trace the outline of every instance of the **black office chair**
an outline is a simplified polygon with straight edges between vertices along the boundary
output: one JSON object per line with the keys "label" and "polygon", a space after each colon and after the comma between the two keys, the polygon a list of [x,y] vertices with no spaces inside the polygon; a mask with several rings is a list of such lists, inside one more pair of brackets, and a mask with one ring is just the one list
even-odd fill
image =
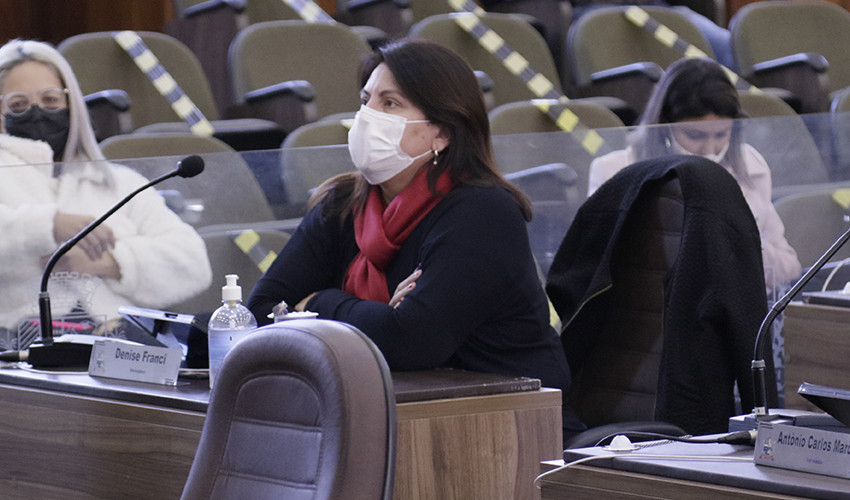
{"label": "black office chair", "polygon": [[[574,377],[569,399],[581,420],[592,429],[566,440],[565,447],[592,446],[605,435],[628,430],[658,430],[659,422],[670,424],[669,434],[703,434],[727,431],[728,418],[739,413],[733,393],[737,382],[744,412],[752,407],[752,375],[750,369],[755,337],[767,307],[758,228],[736,181],[721,166],[694,156],[675,156],[642,162],[628,167],[603,185],[581,207],[555,257],[548,277],[547,291],[565,326],[561,337]],[[772,402],[776,404],[776,385],[770,382]]]}
{"label": "black office chair", "polygon": [[213,390],[199,445],[182,497],[188,499],[233,498],[390,499],[392,495],[396,444],[396,404],[389,370],[383,357],[369,338],[351,325],[327,320],[308,319],[287,321],[266,326],[251,334],[233,348],[225,359]]}

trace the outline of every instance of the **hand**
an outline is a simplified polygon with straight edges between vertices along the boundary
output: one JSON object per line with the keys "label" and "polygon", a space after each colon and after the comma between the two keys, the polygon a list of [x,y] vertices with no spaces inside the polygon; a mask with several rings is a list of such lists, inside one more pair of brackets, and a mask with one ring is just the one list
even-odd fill
{"label": "hand", "polygon": [[414,272],[399,284],[396,289],[394,294],[389,301],[389,305],[395,308],[402,302],[407,294],[414,289],[416,285],[415,281],[422,275],[422,271],[419,267]]}
{"label": "hand", "polygon": [[[61,258],[57,262],[53,271],[63,271],[68,272],[72,271],[104,278],[121,279],[120,268],[111,253],[107,252],[103,253],[96,259],[92,259],[82,250],[77,247],[73,247]],[[43,259],[45,264],[49,257]]]}
{"label": "hand", "polygon": [[[108,227],[101,225],[95,229],[78,243],[76,248],[80,249],[92,260],[97,260],[101,258],[104,253],[114,248],[115,240],[113,233]],[[70,239],[95,219],[89,216],[57,212],[54,218],[54,237],[60,244]]]}
{"label": "hand", "polygon": [[302,312],[306,310],[306,304],[319,292],[314,292],[309,295],[300,301],[295,307],[295,311],[297,311]]}

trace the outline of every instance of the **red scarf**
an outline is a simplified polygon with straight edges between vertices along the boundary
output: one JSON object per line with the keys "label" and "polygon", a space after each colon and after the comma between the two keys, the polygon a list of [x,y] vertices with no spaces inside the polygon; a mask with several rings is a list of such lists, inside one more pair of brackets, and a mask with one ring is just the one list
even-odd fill
{"label": "red scarf", "polygon": [[[422,169],[408,185],[386,205],[379,186],[372,186],[365,206],[354,218],[355,238],[360,251],[349,266],[343,279],[343,290],[359,298],[388,303],[391,297],[386,281],[385,268],[391,262],[402,245],[424,217],[443,199],[430,192],[427,183],[426,169]],[[453,186],[446,170],[437,180],[436,188],[439,193],[448,193]]]}

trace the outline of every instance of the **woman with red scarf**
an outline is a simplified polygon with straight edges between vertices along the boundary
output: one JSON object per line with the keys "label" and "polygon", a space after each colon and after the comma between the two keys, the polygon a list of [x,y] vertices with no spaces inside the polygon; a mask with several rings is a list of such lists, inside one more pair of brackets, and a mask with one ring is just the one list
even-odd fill
{"label": "woman with red scarf", "polygon": [[[327,180],[312,197],[315,204],[252,293],[247,305],[261,323],[281,300],[297,309],[317,312],[320,318],[339,320],[357,326],[377,344],[392,370],[412,370],[445,367],[540,378],[544,386],[568,390],[571,375],[557,333],[550,327],[547,300],[536,272],[525,225],[531,214],[529,201],[494,170],[487,112],[477,81],[470,67],[452,52],[430,42],[404,41],[380,48],[365,71],[362,104],[349,134],[349,149],[357,171]],[[573,418],[567,417],[564,425],[569,430]]]}

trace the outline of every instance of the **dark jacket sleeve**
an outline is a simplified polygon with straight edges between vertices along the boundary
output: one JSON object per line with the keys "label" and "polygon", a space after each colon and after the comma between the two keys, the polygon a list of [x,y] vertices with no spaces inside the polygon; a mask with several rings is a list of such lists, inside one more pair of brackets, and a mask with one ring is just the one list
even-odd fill
{"label": "dark jacket sleeve", "polygon": [[[423,272],[414,289],[397,308],[381,303],[359,299],[336,288],[322,291],[308,305],[309,309],[320,313],[320,317],[345,321],[359,328],[373,339],[394,369],[419,369],[443,365],[473,333],[487,321],[498,323],[500,317],[515,315],[518,307],[529,310],[540,305],[530,303],[543,295],[537,282],[536,289],[508,297],[504,290],[517,290],[518,283],[534,271],[524,220],[518,207],[503,189],[474,189],[446,199],[420,224],[427,233],[417,253]],[[413,267],[388,284],[391,293],[399,281],[412,271]]]}
{"label": "dark jacket sleeve", "polygon": [[323,289],[340,286],[339,279],[347,264],[356,252],[356,245],[353,245],[353,237],[346,239],[346,232],[352,232],[350,225],[343,225],[337,217],[323,217],[320,205],[308,213],[270,267],[254,287],[247,304],[260,325],[268,324],[273,320],[267,318],[273,307],[283,300],[292,308],[311,293]]}

